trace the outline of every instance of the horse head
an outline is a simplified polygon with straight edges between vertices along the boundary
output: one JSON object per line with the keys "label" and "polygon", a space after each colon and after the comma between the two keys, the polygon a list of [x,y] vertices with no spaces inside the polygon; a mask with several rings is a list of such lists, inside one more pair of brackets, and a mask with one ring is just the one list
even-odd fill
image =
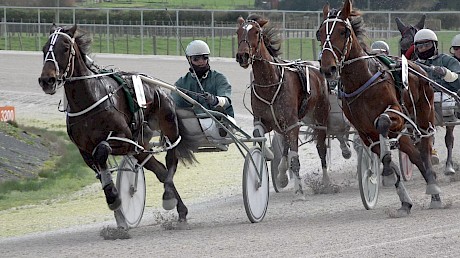
{"label": "horse head", "polygon": [[323,21],[316,34],[317,40],[321,42],[322,49],[320,56],[320,61],[321,65],[320,70],[325,76],[328,79],[337,79],[339,71],[343,65],[343,62],[349,57],[353,42],[354,33],[350,22],[349,17],[352,12],[351,0],[346,0],[342,9],[341,10],[331,9],[328,3],[323,7]]}
{"label": "horse head", "polygon": [[412,55],[414,51],[413,50],[408,52],[408,49],[409,50],[413,49],[413,45],[414,37],[418,30],[422,29],[425,27],[425,23],[426,15],[423,15],[420,20],[417,24],[413,26],[409,24],[410,25],[405,25],[398,16],[395,19],[397,26],[397,27],[401,34],[401,38],[399,42],[401,51],[401,55],[406,55],[407,58],[412,59],[413,55]]}
{"label": "horse head", "polygon": [[259,19],[251,19],[251,15],[246,21],[241,17],[238,18],[238,28],[236,33],[238,42],[238,50],[236,56],[236,60],[240,65],[241,67],[246,68],[253,62],[254,58],[261,57],[259,52],[262,44],[264,44],[262,36],[262,27],[269,21],[261,18]]}
{"label": "horse head", "polygon": [[38,80],[44,92],[51,95],[55,93],[58,87],[62,86],[65,82],[65,80],[71,76],[74,68],[74,61],[76,52],[75,35],[78,27],[75,25],[70,28],[57,27],[54,23],[50,30],[50,35],[48,40],[44,46],[43,49],[44,58],[42,72]]}

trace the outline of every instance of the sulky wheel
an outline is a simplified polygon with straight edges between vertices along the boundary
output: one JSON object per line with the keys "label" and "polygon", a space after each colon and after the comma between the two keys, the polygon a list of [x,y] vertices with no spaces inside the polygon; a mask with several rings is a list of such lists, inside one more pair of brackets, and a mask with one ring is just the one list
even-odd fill
{"label": "sulky wheel", "polygon": [[144,172],[143,168],[139,166],[136,159],[131,156],[124,156],[118,168],[117,177],[117,187],[121,201],[121,211],[124,216],[126,224],[130,227],[136,227],[140,222],[143,215],[145,205],[146,191]]}
{"label": "sulky wheel", "polygon": [[370,149],[365,146],[361,146],[363,147],[358,148],[358,176],[360,193],[361,197],[364,207],[368,210],[374,208],[376,204],[378,199],[380,180],[380,162],[378,157]]}
{"label": "sulky wheel", "polygon": [[243,197],[245,210],[249,219],[252,223],[256,223],[262,221],[266,213],[269,199],[269,181],[267,165],[261,150],[259,147],[252,147],[249,151],[245,158],[243,173]]}

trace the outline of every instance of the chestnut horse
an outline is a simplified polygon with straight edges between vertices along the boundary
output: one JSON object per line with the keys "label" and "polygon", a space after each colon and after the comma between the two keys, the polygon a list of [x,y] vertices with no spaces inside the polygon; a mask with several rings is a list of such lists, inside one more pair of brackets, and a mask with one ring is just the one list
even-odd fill
{"label": "chestnut horse", "polygon": [[[286,173],[288,169],[293,173],[295,180],[295,194],[302,194],[303,192],[299,175],[300,165],[298,151],[298,141],[300,120],[305,117],[313,124],[323,128],[314,129],[313,134],[317,142],[316,147],[321,160],[323,175],[323,184],[329,184],[329,179],[327,174],[326,153],[326,129],[330,106],[328,96],[327,82],[317,69],[310,65],[303,65],[298,70],[278,58],[280,41],[276,37],[276,30],[268,24],[268,20],[264,19],[260,15],[252,14],[245,20],[241,17],[237,18],[239,26],[237,30],[238,48],[236,59],[242,68],[247,68],[252,65],[254,79],[251,83],[251,103],[254,120],[254,136],[261,136],[273,130],[282,135],[283,141],[282,159],[278,167],[280,182],[288,182]],[[304,87],[299,73],[306,73]]]}
{"label": "chestnut horse", "polygon": [[[424,26],[426,16],[424,14],[418,23],[414,26],[410,25],[406,25],[398,18],[395,19],[399,30],[401,34],[400,45],[401,50],[401,54],[404,54],[408,59],[415,60],[417,59],[414,48],[414,37],[417,31],[425,27]],[[452,152],[454,144],[454,133],[455,125],[447,124],[449,123],[444,124],[441,122],[438,123],[439,119],[436,119],[437,125],[445,125],[446,133],[444,139],[445,145],[447,149],[447,156],[444,170],[444,174],[448,175],[452,175],[456,173],[453,163],[452,156]],[[441,110],[441,114],[437,114],[440,120],[441,121],[443,120]],[[432,160],[433,163],[433,157]],[[439,162],[439,160],[436,161]]]}
{"label": "chestnut horse", "polygon": [[[139,164],[145,161],[144,167],[154,172],[159,180],[164,183],[163,205],[164,209],[173,209],[175,205],[179,214],[179,222],[185,222],[188,211],[175,187],[173,180],[179,160],[191,162],[196,161],[193,153],[195,146],[180,130],[180,124],[177,117],[174,103],[163,89],[157,86],[141,83],[146,99],[146,105],[142,107],[138,106],[134,98],[130,97],[129,89],[124,86],[133,85],[132,74],[128,73],[104,71],[95,65],[88,56],[91,40],[84,32],[75,26],[68,28],[57,27],[53,25],[50,31],[49,39],[43,47],[44,61],[39,83],[45,93],[51,95],[56,93],[57,88],[63,85],[67,102],[65,106],[67,117],[66,121],[68,134],[70,138],[78,148],[86,164],[95,171],[101,183],[109,209],[116,211],[120,208],[121,200],[108,167],[107,160],[109,155],[124,155],[131,154],[137,159]],[[164,137],[164,150],[167,150],[166,159],[166,167],[154,157],[150,151],[149,142],[153,135],[154,131],[160,131]]]}
{"label": "chestnut horse", "polygon": [[[323,7],[323,21],[316,35],[322,44],[321,61],[321,72],[329,79],[335,79],[340,76],[344,98],[342,102],[344,113],[359,135],[364,144],[368,146],[373,143],[380,142],[372,147],[372,151],[378,155],[383,164],[383,178],[395,180],[395,186],[402,206],[397,212],[397,216],[406,216],[410,213],[412,202],[403,184],[398,167],[392,160],[389,144],[389,138],[399,137],[399,149],[408,155],[410,160],[418,167],[427,184],[426,193],[431,195],[430,207],[439,209],[442,205],[440,194],[441,190],[436,181],[436,175],[433,170],[430,158],[432,146],[432,136],[434,132],[434,120],[435,114],[433,102],[434,93],[428,82],[409,72],[409,83],[408,88],[397,86],[391,74],[376,57],[367,55],[368,47],[363,40],[364,34],[363,21],[360,13],[352,9],[351,0],[346,0],[341,10],[331,9],[328,3]],[[417,133],[410,136],[415,137],[415,143],[409,135],[402,133],[407,120],[415,127]],[[427,75],[421,68],[410,61],[408,66],[421,74]]]}

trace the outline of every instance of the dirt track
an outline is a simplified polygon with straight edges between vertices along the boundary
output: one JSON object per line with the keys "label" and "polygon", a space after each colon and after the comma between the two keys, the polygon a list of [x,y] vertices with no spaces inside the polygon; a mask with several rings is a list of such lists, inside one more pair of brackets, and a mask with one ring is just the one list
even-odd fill
{"label": "dirt track", "polygon": [[[82,224],[81,226],[0,240],[1,257],[59,257],[130,256],[171,257],[183,256],[192,257],[244,257],[265,256],[276,257],[427,257],[457,257],[460,252],[460,182],[452,182],[442,174],[442,165],[436,166],[442,191],[442,197],[449,208],[440,210],[428,210],[429,196],[424,194],[425,186],[419,173],[406,185],[415,204],[410,217],[399,219],[391,219],[388,214],[400,206],[393,188],[382,189],[376,209],[366,212],[361,202],[356,180],[356,154],[349,160],[344,160],[337,152],[339,146],[333,145],[331,179],[343,188],[339,194],[306,195],[306,200],[296,202],[290,189],[278,194],[271,191],[267,215],[261,223],[251,224],[246,217],[240,188],[228,190],[222,185],[222,195],[208,197],[206,201],[189,201],[189,230],[174,230],[174,217],[169,213],[148,208],[140,227],[130,230],[131,239],[111,241],[104,240],[98,235],[102,226],[114,225],[114,221],[94,224]],[[64,115],[56,111],[61,95],[47,96],[42,93],[37,81],[41,68],[41,53],[27,53],[0,52],[0,105],[15,105],[20,118],[48,119],[52,121],[64,121]],[[98,64],[112,64],[122,69],[145,72],[172,84],[186,69],[186,61],[181,57],[135,57],[98,55],[94,58]],[[243,94],[249,78],[249,72],[240,68],[233,59],[212,60],[211,66],[227,74],[234,88],[234,100],[238,123],[248,131],[251,127],[251,117],[242,104]],[[319,170],[319,163],[314,145],[309,143],[301,150],[303,178],[315,178]],[[436,145],[443,163],[445,154],[443,144],[444,129],[438,128]],[[458,139],[453,155],[457,170],[459,161]],[[0,212],[0,223],[9,223],[1,218]],[[455,133],[460,140],[458,128]]]}

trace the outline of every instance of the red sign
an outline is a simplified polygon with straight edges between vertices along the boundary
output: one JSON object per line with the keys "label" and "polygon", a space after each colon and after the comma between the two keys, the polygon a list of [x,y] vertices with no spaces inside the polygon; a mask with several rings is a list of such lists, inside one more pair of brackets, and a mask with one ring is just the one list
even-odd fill
{"label": "red sign", "polygon": [[4,107],[0,107],[0,121],[5,121],[3,122],[10,121],[14,121],[15,119],[15,108],[12,106],[2,106]]}

